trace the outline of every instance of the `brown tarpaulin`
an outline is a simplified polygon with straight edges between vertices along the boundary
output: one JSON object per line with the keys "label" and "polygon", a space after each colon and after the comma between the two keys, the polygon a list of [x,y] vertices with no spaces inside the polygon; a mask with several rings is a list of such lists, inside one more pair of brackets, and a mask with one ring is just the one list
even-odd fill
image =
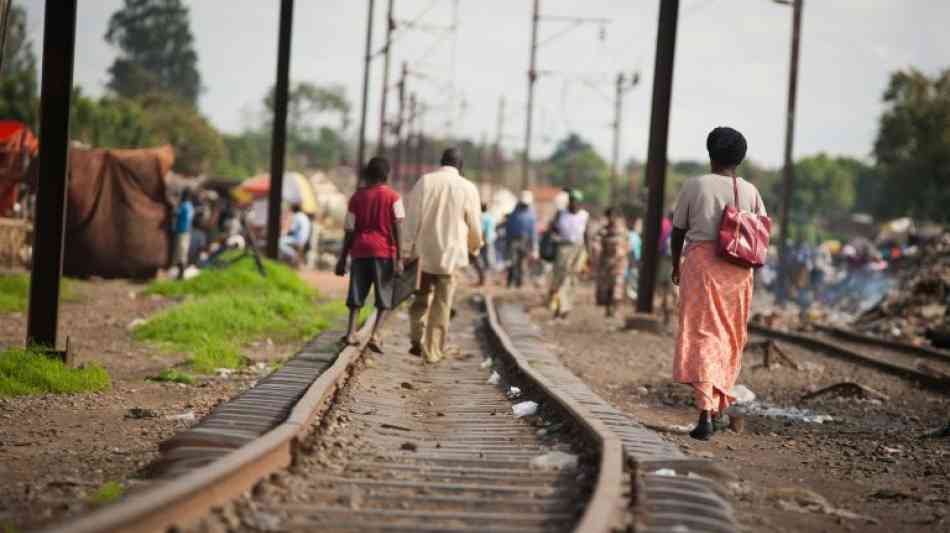
{"label": "brown tarpaulin", "polygon": [[169,261],[169,239],[170,207],[167,203],[165,177],[174,163],[174,153],[170,145],[151,149],[115,150],[71,148],[70,153],[70,170],[63,274],[76,277],[97,276],[108,278],[150,278]]}

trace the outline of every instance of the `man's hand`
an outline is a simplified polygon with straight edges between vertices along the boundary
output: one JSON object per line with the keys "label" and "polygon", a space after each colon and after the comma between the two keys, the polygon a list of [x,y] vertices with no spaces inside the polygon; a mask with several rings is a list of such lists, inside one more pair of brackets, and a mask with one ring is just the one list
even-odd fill
{"label": "man's hand", "polygon": [[404,271],[405,267],[403,258],[397,258],[394,262],[394,271],[396,275],[401,275]]}
{"label": "man's hand", "polygon": [[671,280],[674,286],[679,286],[680,282],[680,270],[678,265],[673,267],[672,275],[671,276]]}
{"label": "man's hand", "polygon": [[345,257],[341,257],[338,261],[335,268],[335,274],[341,277],[345,276],[346,272],[346,261]]}

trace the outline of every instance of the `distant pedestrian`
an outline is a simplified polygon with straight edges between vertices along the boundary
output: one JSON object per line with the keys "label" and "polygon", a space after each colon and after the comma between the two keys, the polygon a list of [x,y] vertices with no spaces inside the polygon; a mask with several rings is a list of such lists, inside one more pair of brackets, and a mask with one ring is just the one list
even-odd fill
{"label": "distant pedestrian", "polygon": [[[725,424],[724,412],[735,400],[731,392],[741,368],[741,358],[747,339],[747,330],[753,287],[753,270],[727,261],[718,255],[719,226],[725,206],[734,204],[737,190],[740,211],[765,215],[765,208],[759,193],[754,185],[736,176],[736,169],[746,156],[747,144],[742,134],[731,128],[720,127],[713,130],[707,138],[707,147],[711,161],[711,173],[688,179],[682,187],[675,211],[671,241],[672,261],[672,283],[680,286],[679,327],[673,366],[673,380],[691,385],[695,393],[695,404],[700,413],[697,426],[690,434],[693,438],[705,440]],[[688,244],[682,268],[680,261],[685,239]]]}
{"label": "distant pedestrian", "polygon": [[186,268],[189,266],[190,262],[191,233],[194,220],[195,210],[192,200],[192,192],[187,188],[182,191],[179,204],[175,212],[174,236],[175,235],[173,264],[178,265],[178,279],[183,279]]}
{"label": "distant pedestrian", "polygon": [[637,296],[639,274],[638,270],[641,257],[642,247],[642,239],[640,233],[640,220],[634,217],[629,224],[628,239],[628,266],[626,278],[627,291],[627,295],[631,300],[635,300]]}
{"label": "distant pedestrian", "polygon": [[489,207],[487,203],[482,203],[481,225],[481,229],[483,237],[484,245],[480,250],[480,257],[483,268],[488,272],[492,272],[494,268],[495,260],[496,226],[496,221],[494,215],[489,211]]}
{"label": "distant pedestrian", "polygon": [[531,205],[533,201],[533,197],[530,191],[523,191],[512,213],[508,216],[505,226],[506,249],[509,260],[507,288],[521,288],[524,282],[525,264],[528,258],[536,254],[537,240],[536,217]]}
{"label": "distant pedestrian", "polygon": [[606,308],[606,317],[613,317],[617,305],[623,301],[625,281],[628,263],[629,239],[629,234],[622,216],[615,208],[608,208],[606,212],[606,223],[597,236],[599,243],[599,252],[596,267],[596,304]]}
{"label": "distant pedestrian", "polygon": [[495,225],[493,216],[489,213],[487,204],[481,203],[481,219],[480,217],[481,228],[484,244],[477,253],[470,256],[469,260],[476,272],[478,279],[477,286],[481,287],[485,285],[487,274],[491,272],[492,265],[490,259],[494,255]]}
{"label": "distant pedestrian", "polygon": [[312,225],[310,218],[302,209],[300,204],[295,203],[290,206],[292,214],[290,227],[286,235],[282,236],[279,242],[279,248],[281,256],[295,266],[299,264],[302,255],[309,241]]}
{"label": "distant pedestrian", "polygon": [[482,244],[479,194],[475,185],[460,175],[463,165],[462,152],[457,148],[449,148],[443,153],[440,169],[420,177],[407,198],[407,246],[412,256],[419,258],[421,273],[420,287],[410,308],[411,342],[410,354],[423,356],[427,363],[436,363],[446,356],[448,329],[455,286],[453,275],[457,270],[467,266],[471,254],[477,253]]}
{"label": "distant pedestrian", "polygon": [[383,157],[373,157],[366,166],[363,173],[364,187],[357,190],[351,198],[345,220],[345,233],[344,244],[336,266],[336,274],[341,277],[345,274],[347,257],[352,256],[347,304],[350,311],[347,333],[343,340],[348,344],[356,346],[356,319],[372,287],[375,296],[376,318],[367,348],[377,353],[383,353],[381,331],[389,312],[393,307],[394,277],[403,271],[402,248],[402,224],[405,217],[405,209],[398,193],[386,185],[390,170],[389,162]]}
{"label": "distant pedestrian", "polygon": [[579,274],[584,267],[588,256],[587,227],[589,216],[588,212],[580,207],[583,196],[579,190],[567,190],[569,198],[567,208],[559,211],[552,222],[557,251],[549,294],[549,307],[553,313],[555,319],[564,319],[572,311]]}

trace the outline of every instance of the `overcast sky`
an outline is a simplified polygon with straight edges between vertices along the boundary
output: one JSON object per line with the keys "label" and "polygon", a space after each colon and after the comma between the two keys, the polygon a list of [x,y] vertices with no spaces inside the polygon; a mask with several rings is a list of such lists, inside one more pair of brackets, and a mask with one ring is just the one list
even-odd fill
{"label": "overcast sky", "polygon": [[[950,65],[950,3],[943,0],[808,0],[804,9],[796,147],[797,157],[822,151],[868,158],[881,112],[881,95],[891,71],[913,65],[931,74]],[[717,125],[732,125],[747,134],[752,159],[776,166],[782,158],[792,8],[766,0],[682,0],[680,10],[670,137],[671,158],[705,158],[704,140],[708,130]],[[539,69],[552,72],[537,83],[534,155],[546,155],[569,130],[590,139],[606,159],[611,152],[614,79],[619,71],[640,71],[642,84],[627,94],[624,103],[622,158],[646,158],[658,0],[542,0],[542,14],[610,18],[603,41],[597,25],[578,26],[539,49]],[[394,47],[394,73],[403,60],[423,76],[411,79],[411,89],[433,108],[424,125],[445,134],[450,123],[453,79],[459,96],[454,127],[456,136],[495,139],[499,98],[505,97],[504,145],[511,151],[523,147],[531,0],[458,0],[460,23],[453,70],[453,39],[444,32],[418,30],[401,33]],[[262,97],[275,78],[279,2],[275,0],[197,0],[189,2],[204,88],[199,107],[223,131],[237,132],[253,121]],[[367,0],[298,0],[296,4],[291,79],[344,85],[358,112]],[[109,17],[122,4],[121,0],[80,0],[75,81],[88,93],[101,95],[115,51],[102,40]],[[430,26],[451,25],[453,0],[395,0],[397,20],[417,19]],[[369,139],[376,139],[382,61],[377,61],[372,70]],[[43,0],[18,0],[27,7],[31,34],[38,51],[42,41]],[[377,0],[374,48],[383,43],[386,1]],[[570,27],[554,20],[541,22],[540,41]]]}

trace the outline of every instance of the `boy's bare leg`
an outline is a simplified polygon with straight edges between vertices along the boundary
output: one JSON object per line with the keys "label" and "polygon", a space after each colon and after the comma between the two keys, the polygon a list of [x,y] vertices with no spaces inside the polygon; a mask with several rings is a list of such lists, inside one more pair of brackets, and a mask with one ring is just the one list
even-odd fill
{"label": "boy's bare leg", "polygon": [[348,319],[347,333],[344,339],[346,343],[350,345],[354,345],[358,343],[356,337],[356,325],[357,319],[360,309],[356,308],[350,308],[350,311]]}
{"label": "boy's bare leg", "polygon": [[386,321],[388,318],[390,313],[386,310],[377,310],[377,314],[372,331],[371,338],[378,342],[380,339],[380,333],[384,326]]}

